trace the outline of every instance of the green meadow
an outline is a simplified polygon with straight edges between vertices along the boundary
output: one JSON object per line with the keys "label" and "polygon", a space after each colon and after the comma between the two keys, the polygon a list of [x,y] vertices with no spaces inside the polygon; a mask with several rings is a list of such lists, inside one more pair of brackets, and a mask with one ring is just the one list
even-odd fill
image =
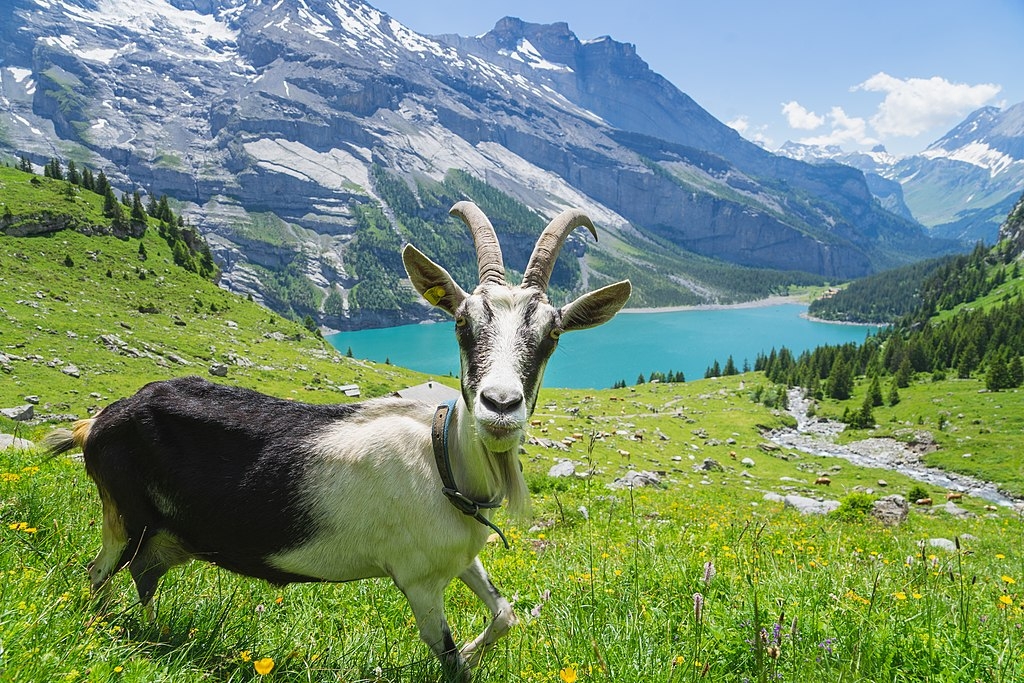
{"label": "green meadow", "polygon": [[[769,447],[764,431],[792,424],[791,416],[753,400],[772,388],[760,372],[721,378],[597,391],[543,390],[522,460],[534,503],[527,518],[495,517],[513,546],[489,543],[482,558],[496,585],[514,601],[520,623],[483,659],[476,681],[900,681],[1024,681],[1024,524],[1017,510],[967,496],[959,504],[972,516],[955,517],[942,510],[945,490],[924,486],[937,505],[912,509],[906,523],[887,528],[866,513],[874,497],[909,494],[917,483],[897,473]],[[276,587],[197,562],[172,570],[160,584],[156,622],[146,621],[126,571],[116,576],[104,601],[90,596],[85,568],[100,547],[100,504],[94,487],[77,460],[16,448],[0,452],[0,675],[3,681],[439,681],[441,670],[420,640],[406,599],[387,580]],[[38,441],[48,430],[99,409],[149,381],[188,374],[207,375],[215,362],[228,370],[217,380],[309,402],[350,401],[341,388],[356,383],[365,399],[425,381],[425,375],[341,356],[314,333],[175,266],[166,243],[154,234],[128,241],[64,231],[47,237],[0,238],[0,406],[22,405],[31,396],[44,422],[30,426],[0,418],[0,431]],[[928,430],[939,447],[925,462],[996,481],[1011,493],[1024,496],[1024,476],[1017,461],[1024,410],[1017,391],[986,392],[982,378],[933,380],[923,375],[900,393],[900,404],[875,409],[876,429],[845,434],[844,440]],[[454,582],[447,592],[447,612],[457,640],[470,640],[488,623],[486,609],[463,585]],[[795,494],[839,500],[841,508],[826,516],[804,516],[764,494]],[[630,470],[656,472],[661,484],[633,489],[608,487]],[[858,385],[848,402],[823,401],[818,413],[837,415],[860,404],[866,387]],[[547,471],[565,457],[574,461],[579,477],[551,478]],[[723,465],[720,471],[696,470],[708,457]],[[828,489],[812,483],[823,473],[832,480]]]}

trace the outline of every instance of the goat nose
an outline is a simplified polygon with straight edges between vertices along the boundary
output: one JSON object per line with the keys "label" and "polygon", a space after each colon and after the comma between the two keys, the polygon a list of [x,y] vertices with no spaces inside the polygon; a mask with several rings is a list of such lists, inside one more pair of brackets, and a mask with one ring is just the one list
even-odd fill
{"label": "goat nose", "polygon": [[484,407],[493,412],[500,413],[506,413],[514,411],[520,407],[524,399],[522,391],[515,389],[492,387],[481,390],[481,402]]}

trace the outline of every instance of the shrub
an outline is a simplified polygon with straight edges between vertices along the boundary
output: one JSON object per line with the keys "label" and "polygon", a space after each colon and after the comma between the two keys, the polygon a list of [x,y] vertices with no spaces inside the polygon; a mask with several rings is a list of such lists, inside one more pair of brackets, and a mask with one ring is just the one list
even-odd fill
{"label": "shrub", "polygon": [[921,499],[931,497],[929,492],[923,485],[915,485],[907,492],[907,499],[912,503]]}
{"label": "shrub", "polygon": [[851,522],[856,522],[861,521],[868,516],[873,508],[875,497],[869,494],[860,492],[853,492],[842,499],[838,508],[830,513],[831,517],[844,521]]}

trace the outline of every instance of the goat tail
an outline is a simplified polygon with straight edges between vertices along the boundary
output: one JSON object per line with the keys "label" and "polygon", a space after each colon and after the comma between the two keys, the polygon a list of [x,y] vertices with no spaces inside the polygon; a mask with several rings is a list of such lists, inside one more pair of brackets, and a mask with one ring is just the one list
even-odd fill
{"label": "goat tail", "polygon": [[47,450],[48,458],[52,458],[77,448],[83,450],[96,418],[77,420],[70,429],[62,428],[52,431],[44,437],[43,442]]}

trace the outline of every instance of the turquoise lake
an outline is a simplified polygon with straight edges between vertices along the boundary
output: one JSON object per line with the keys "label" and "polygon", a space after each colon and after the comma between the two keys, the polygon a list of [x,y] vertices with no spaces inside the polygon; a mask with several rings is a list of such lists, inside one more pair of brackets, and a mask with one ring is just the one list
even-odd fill
{"label": "turquoise lake", "polygon": [[[567,388],[609,388],[620,379],[633,386],[641,372],[647,377],[653,371],[682,371],[687,380],[700,379],[717,358],[722,367],[731,354],[738,369],[742,369],[745,361],[752,367],[758,354],[786,346],[795,354],[822,345],[861,342],[878,328],[817,322],[802,317],[808,307],[798,304],[781,304],[760,307],[632,313],[621,313],[604,326],[563,335],[545,373],[544,386]],[[338,333],[327,337],[328,341],[343,353],[351,347],[354,357],[393,364],[439,376],[459,374],[459,361],[453,321]]]}

